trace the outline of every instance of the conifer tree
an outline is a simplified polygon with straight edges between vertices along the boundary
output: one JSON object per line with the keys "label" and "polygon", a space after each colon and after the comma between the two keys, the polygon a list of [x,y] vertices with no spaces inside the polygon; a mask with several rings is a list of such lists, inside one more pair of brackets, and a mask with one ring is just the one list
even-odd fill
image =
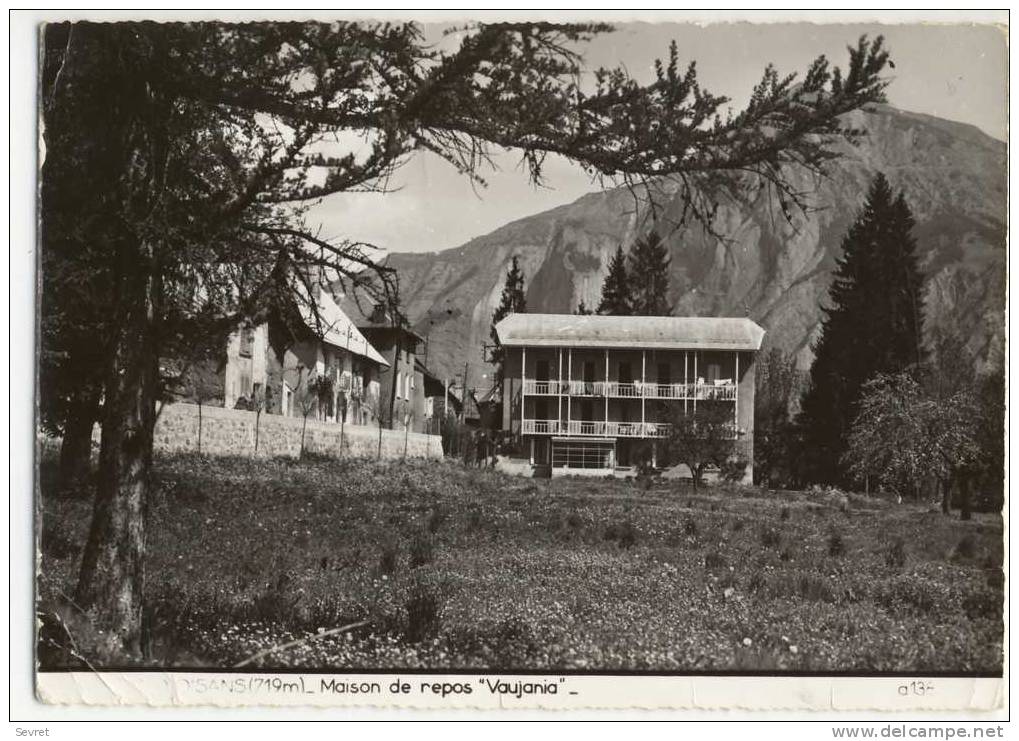
{"label": "conifer tree", "polygon": [[922,283],[915,252],[916,244],[910,233],[914,222],[902,194],[895,195],[884,175],[878,174],[872,182],[864,208],[845,236],[829,296],[830,306],[824,310],[821,335],[816,345],[808,390],[804,395],[799,423],[804,447],[803,474],[806,480],[819,483],[848,483],[846,469],[840,461],[845,453],[847,437],[855,416],[863,384],[880,374],[895,374],[919,364],[924,358],[919,336],[922,324]]}
{"label": "conifer tree", "polygon": [[609,271],[603,283],[601,300],[596,310],[597,314],[606,315],[623,316],[632,314],[630,303],[630,286],[628,280],[625,257],[621,245],[619,245],[609,265]]}
{"label": "conifer tree", "polygon": [[671,314],[671,307],[667,299],[668,283],[668,272],[671,261],[666,246],[656,231],[651,231],[635,243],[629,256],[629,302],[631,309],[631,314],[641,316],[663,316]]}
{"label": "conifer tree", "polygon": [[491,335],[494,346],[491,355],[491,360],[495,367],[495,379],[497,388],[501,388],[503,379],[503,367],[505,355],[500,345],[495,327],[504,318],[513,313],[526,313],[526,300],[524,290],[524,279],[518,263],[518,258],[514,256],[507,274],[501,297],[500,303],[493,314],[491,330]]}

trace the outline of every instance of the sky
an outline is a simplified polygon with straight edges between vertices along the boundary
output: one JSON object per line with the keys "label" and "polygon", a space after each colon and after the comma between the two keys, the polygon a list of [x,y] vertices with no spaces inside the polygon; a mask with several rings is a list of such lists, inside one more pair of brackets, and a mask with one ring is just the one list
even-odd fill
{"label": "sky", "polygon": [[[681,66],[696,59],[700,85],[714,94],[731,97],[733,106],[742,107],[767,64],[772,62],[781,74],[804,71],[820,53],[844,70],[848,63],[847,47],[863,35],[883,35],[895,67],[886,71],[890,82],[886,92],[890,106],[971,124],[997,139],[1007,139],[1007,51],[1005,34],[994,26],[916,24],[894,25],[861,24],[629,23],[616,25],[616,31],[599,36],[583,47],[585,69],[622,66],[639,82],[651,81],[655,57],[667,57],[670,40],[677,41]],[[308,224],[329,239],[354,239],[374,244],[389,252],[430,252],[456,247],[513,220],[565,204],[600,188],[576,166],[559,158],[546,159],[546,187],[532,187],[516,152],[499,152],[495,159],[498,169],[482,172],[488,187],[477,188],[445,162],[430,153],[419,153],[397,172],[391,184],[395,192],[332,195],[313,207]],[[442,26],[425,25],[425,39],[441,39]]]}

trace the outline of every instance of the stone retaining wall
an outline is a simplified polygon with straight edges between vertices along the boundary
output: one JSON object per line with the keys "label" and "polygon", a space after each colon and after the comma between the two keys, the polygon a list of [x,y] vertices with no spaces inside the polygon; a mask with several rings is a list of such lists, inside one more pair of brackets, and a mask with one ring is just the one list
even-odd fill
{"label": "stone retaining wall", "polygon": [[[263,413],[259,416],[257,451],[255,447],[256,417],[254,412],[219,407],[201,406],[201,453],[212,455],[246,455],[268,457],[286,456],[297,457],[300,453],[303,419]],[[379,450],[379,428],[346,424],[343,428],[341,450],[341,426],[337,424],[308,419],[305,434],[305,451],[328,456],[377,457]],[[157,452],[198,452],[199,406],[188,403],[164,404],[156,424],[154,446]],[[381,456],[386,459],[407,458],[443,458],[441,439],[438,435],[383,429],[381,440]]]}

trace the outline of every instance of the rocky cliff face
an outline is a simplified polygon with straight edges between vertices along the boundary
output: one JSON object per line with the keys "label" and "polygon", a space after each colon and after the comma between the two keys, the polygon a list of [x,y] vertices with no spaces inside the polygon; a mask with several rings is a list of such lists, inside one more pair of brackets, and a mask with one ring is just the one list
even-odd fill
{"label": "rocky cliff face", "polygon": [[[894,187],[903,189],[917,221],[916,235],[927,287],[926,312],[928,328],[950,325],[960,330],[983,361],[1000,362],[1004,339],[1006,172],[1006,145],[970,126],[882,107],[854,114],[851,122],[869,132],[857,146],[845,145],[845,156],[821,182],[802,172],[792,175],[800,189],[811,193],[812,212],[789,223],[766,197],[750,204],[722,203],[717,216],[717,229],[726,239],[711,238],[694,227],[667,237],[671,255],[670,296],[678,315],[750,316],[767,330],[765,345],[796,354],[800,367],[808,368],[841,238],[862,204],[870,180],[877,171],[884,172]],[[519,256],[527,284],[528,309],[535,312],[572,312],[582,299],[588,306],[596,306],[612,252],[620,242],[626,250],[646,227],[628,190],[619,189],[587,195],[573,203],[508,224],[465,245],[436,254],[392,254],[390,264],[399,270],[403,304],[416,329],[429,339],[427,363],[441,374],[462,373],[465,360],[470,363],[469,384],[481,388],[489,385],[490,369],[482,360],[482,345],[489,341],[490,323],[512,255]],[[679,200],[673,197],[665,209],[678,220]]]}

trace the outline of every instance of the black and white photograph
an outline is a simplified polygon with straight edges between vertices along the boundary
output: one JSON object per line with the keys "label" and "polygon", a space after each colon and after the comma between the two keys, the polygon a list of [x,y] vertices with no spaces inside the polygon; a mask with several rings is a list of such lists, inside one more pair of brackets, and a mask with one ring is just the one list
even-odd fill
{"label": "black and white photograph", "polygon": [[[508,701],[612,706],[607,687],[584,696],[585,679],[625,678],[786,677],[1001,680],[1006,646],[1007,23],[700,22],[466,12],[442,22],[335,12],[296,19],[52,20],[38,26],[38,156],[35,348],[35,662],[40,700],[58,702],[67,677],[188,673],[186,691],[245,692],[244,701],[278,703],[288,694],[381,704],[404,677],[418,705]],[[946,708],[972,701],[940,690]]]}

